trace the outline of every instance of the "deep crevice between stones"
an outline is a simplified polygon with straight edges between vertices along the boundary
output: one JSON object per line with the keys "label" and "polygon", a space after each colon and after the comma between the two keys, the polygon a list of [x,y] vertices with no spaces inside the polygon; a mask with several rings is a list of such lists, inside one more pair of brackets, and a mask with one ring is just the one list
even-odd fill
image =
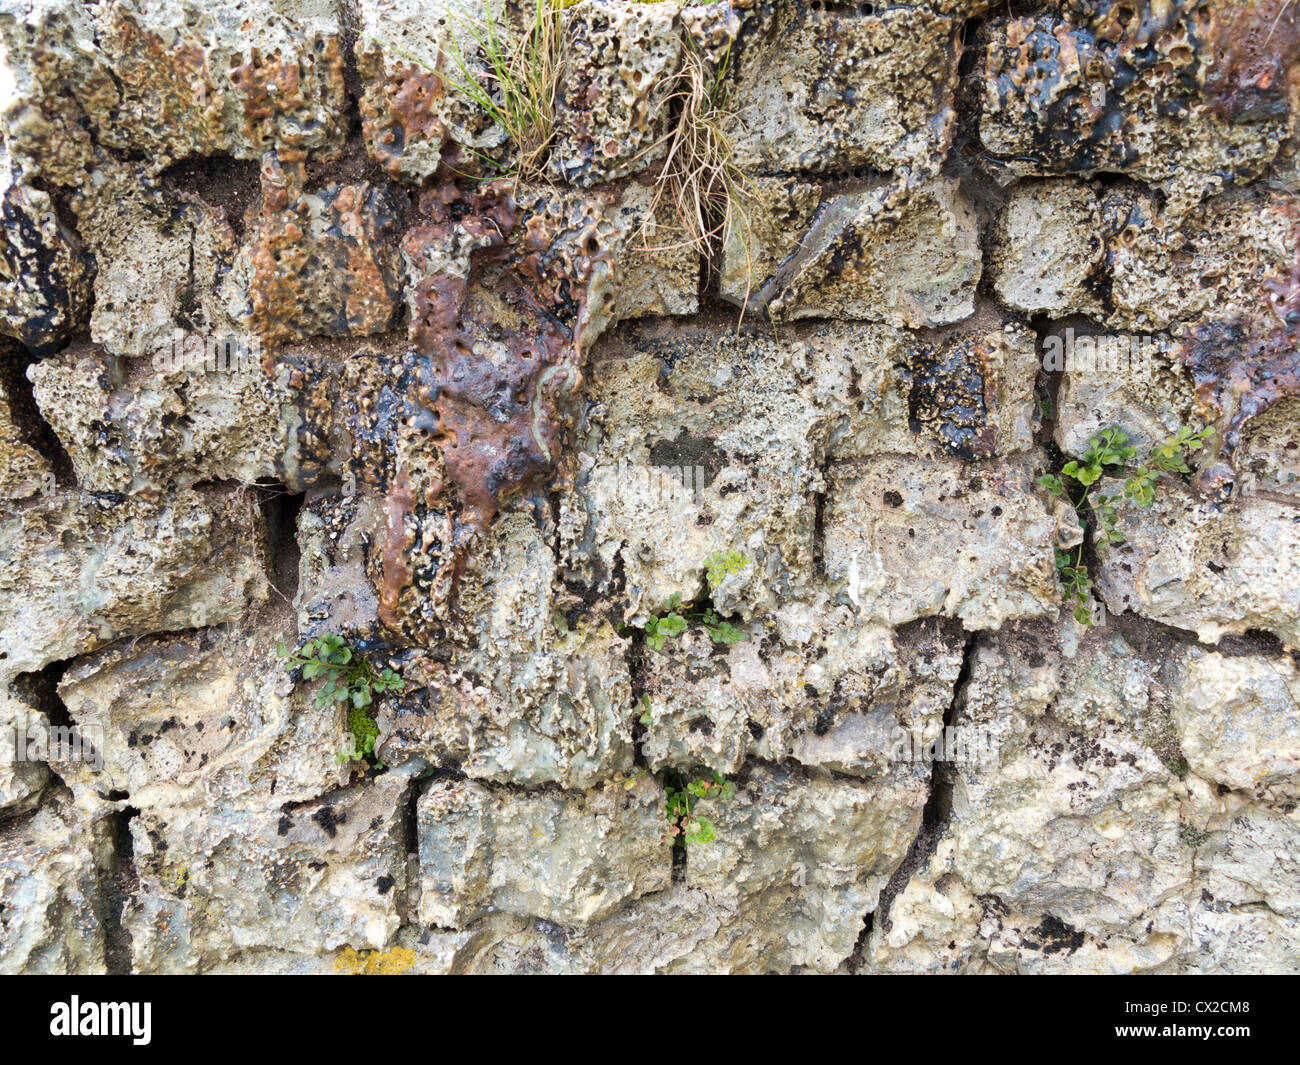
{"label": "deep crevice between stones", "polygon": [[60,488],[76,488],[76,478],[71,458],[53,429],[43,416],[35,399],[32,385],[27,376],[27,368],[40,360],[15,343],[5,344],[6,350],[0,349],[0,388],[9,406],[11,418],[21,440],[44,458],[53,472],[56,486]]}
{"label": "deep crevice between stones", "polygon": [[[957,772],[953,764],[936,760],[932,762],[932,773],[928,799],[923,810],[921,827],[904,858],[882,891],[875,910],[864,917],[864,926],[849,962],[850,968],[856,970],[864,964],[868,938],[879,920],[880,929],[887,932],[892,928],[890,912],[894,898],[903,890],[914,873],[925,865],[932,856],[951,816],[952,794]],[[981,632],[968,633],[963,652],[962,663],[954,685],[952,698],[943,718],[942,729],[954,728],[963,705]]]}
{"label": "deep crevice between stones", "polygon": [[265,522],[268,556],[266,560],[267,575],[281,595],[288,601],[294,601],[298,590],[300,552],[297,541],[297,520],[305,500],[305,493],[292,493],[284,484],[261,479],[255,486],[258,495],[257,504]]}
{"label": "deep crevice between stones", "polygon": [[132,806],[123,806],[107,818],[103,824],[102,854],[97,865],[99,892],[99,917],[104,934],[106,971],[111,975],[129,974],[132,970],[132,942],[130,933],[121,920],[127,901],[137,891],[139,880],[135,863],[130,821],[141,812]]}

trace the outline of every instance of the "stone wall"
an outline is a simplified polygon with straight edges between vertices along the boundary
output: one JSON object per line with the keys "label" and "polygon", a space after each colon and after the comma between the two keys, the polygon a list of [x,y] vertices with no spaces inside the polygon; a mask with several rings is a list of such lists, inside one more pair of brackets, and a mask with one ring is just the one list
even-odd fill
{"label": "stone wall", "polygon": [[[467,90],[457,29],[485,11],[475,0],[0,0],[0,972],[1271,972],[1300,970],[1300,201],[1296,162],[1299,16],[1285,0],[918,0],[899,4],[740,0],[728,5],[584,0],[565,8],[554,134],[540,175],[517,183],[519,148]],[[681,120],[680,74],[691,57],[727,86],[720,122],[738,185],[732,225],[693,245],[661,189],[667,138]],[[1118,506],[1116,541],[1041,484],[1114,425],[1144,454],[1182,426],[1210,428],[1189,473],[1163,472],[1151,506]],[[328,634],[404,683],[372,704],[377,754],[342,762],[351,715],[276,653]],[[1079,560],[1092,584],[1081,617],[1063,597],[1057,552]],[[682,838],[668,795],[704,781]],[[678,609],[686,631],[655,632]]]}

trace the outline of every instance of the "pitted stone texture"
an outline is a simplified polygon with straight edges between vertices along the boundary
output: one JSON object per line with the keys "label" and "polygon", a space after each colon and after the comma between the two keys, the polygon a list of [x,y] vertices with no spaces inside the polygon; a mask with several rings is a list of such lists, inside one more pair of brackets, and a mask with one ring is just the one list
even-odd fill
{"label": "pitted stone texture", "polygon": [[105,973],[105,945],[96,856],[103,856],[103,840],[70,801],[61,798],[44,803],[34,814],[17,818],[0,827],[0,894],[5,900],[5,919],[0,924],[0,973],[61,975]]}
{"label": "pitted stone texture", "polygon": [[1218,197],[1179,216],[1158,209],[1150,194],[1131,189],[1118,189],[1102,199],[1102,208],[1107,242],[1107,269],[1111,308],[1107,323],[1133,332],[1163,330],[1175,325],[1210,318],[1224,321],[1243,316],[1273,316],[1273,307],[1293,285],[1300,227],[1300,199],[1286,194],[1247,190]]}
{"label": "pitted stone texture", "polygon": [[1178,744],[1192,771],[1206,780],[1278,805],[1295,799],[1300,792],[1300,674],[1291,658],[1258,656],[1230,657],[1193,648],[1180,658],[1171,693],[1173,723],[1178,732]]}
{"label": "pitted stone texture", "polygon": [[405,195],[368,182],[329,185],[318,192],[305,192],[306,172],[301,155],[279,157],[270,152],[262,161],[263,210],[248,240],[240,249],[222,288],[227,313],[271,350],[292,341],[318,336],[365,336],[385,332],[393,322],[402,294],[402,270],[398,246]]}
{"label": "pitted stone texture", "polygon": [[64,674],[58,690],[72,720],[102,736],[102,769],[78,763],[53,765],[85,805],[111,792],[130,793],[132,807],[151,812],[184,805],[205,806],[236,799],[247,809],[259,805],[278,811],[285,803],[310,800],[336,787],[347,774],[336,761],[336,754],[345,748],[346,714],[336,703],[322,710],[314,707],[312,684],[295,687],[276,652],[274,633],[245,637],[216,627],[182,637],[151,637],[81,658]]}
{"label": "pitted stone texture", "polygon": [[853,782],[776,767],[751,767],[730,800],[700,799],[694,811],[715,822],[717,840],[689,848],[686,884],[703,890],[718,910],[719,930],[696,947],[680,967],[697,972],[785,972],[798,966],[814,972],[831,972],[852,953],[862,929],[864,914],[874,911],[881,891],[904,858],[919,828],[927,791],[927,774],[920,769],[878,782]]}
{"label": "pitted stone texture", "polygon": [[130,821],[138,885],[126,902],[122,920],[131,942],[133,971],[145,973],[203,972],[246,951],[269,948],[312,955],[342,947],[384,949],[401,923],[407,883],[406,800],[412,781],[396,769],[348,790],[333,793],[315,802],[279,808],[228,802],[147,810]]}
{"label": "pitted stone texture", "polygon": [[0,643],[8,653],[0,664],[2,675],[38,670],[51,663],[88,652],[124,637],[217,624],[241,619],[249,606],[267,597],[261,518],[253,501],[184,489],[152,501],[64,492],[26,506],[0,523],[0,543],[24,546],[21,553],[9,549],[0,559]]}
{"label": "pitted stone texture", "polygon": [[741,11],[743,21],[733,60],[736,81],[728,101],[734,162],[746,172],[843,172],[867,167],[882,171],[933,172],[951,140],[960,32],[956,20],[920,7],[893,7],[881,13],[863,16],[781,0]]}
{"label": "pitted stone texture", "polygon": [[938,614],[958,618],[967,630],[997,628],[1007,620],[1057,613],[1059,601],[1053,550],[1077,535],[1072,512],[1053,503],[1050,511],[1033,489],[1033,470],[1023,463],[970,466],[953,460],[928,462],[909,458],[882,457],[858,464],[836,464],[830,471],[825,520],[825,564],[828,577],[843,584],[844,591],[864,619],[891,626]]}
{"label": "pitted stone texture", "polygon": [[794,178],[761,178],[755,180],[752,194],[742,198],[724,246],[722,297],[778,321],[809,317],[876,320],[913,328],[946,325],[969,317],[975,311],[975,293],[981,270],[979,230],[974,208],[953,179],[939,178],[915,188],[908,185],[879,185],[835,194]]}
{"label": "pitted stone texture", "polygon": [[774,619],[775,632],[750,631],[748,640],[727,648],[715,647],[699,626],[667,642],[661,651],[647,650],[642,706],[650,713],[640,748],[649,768],[693,770],[701,765],[727,775],[738,771],[748,756],[775,763],[791,758],[807,766],[869,778],[888,773],[900,741],[919,746],[939,733],[960,670],[962,641],[954,627],[928,622],[895,631],[858,622],[851,607],[823,601],[782,603]]}
{"label": "pitted stone texture", "polygon": [[29,368],[38,408],[69,453],[81,489],[96,492],[137,492],[214,480],[233,480],[248,485],[267,478],[282,481],[292,492],[300,489],[317,474],[312,439],[328,433],[330,412],[290,383],[299,368],[287,362],[275,365],[276,379],[269,378],[251,347],[235,352],[239,340],[188,355],[182,350],[190,335],[176,333],[170,346],[149,359],[118,359],[90,346],[78,346]]}
{"label": "pitted stone texture", "polygon": [[1140,334],[1109,333],[1087,334],[1069,327],[1055,329],[1044,340],[1044,365],[1050,370],[1065,369],[1057,400],[1054,440],[1067,455],[1082,456],[1090,439],[1105,429],[1115,426],[1125,431],[1141,457],[1182,427],[1198,423],[1195,389],[1173,357],[1173,344]]}
{"label": "pitted stone texture", "polygon": [[92,339],[118,356],[152,356],[168,351],[176,330],[205,335],[232,336],[233,330],[217,288],[230,269],[236,240],[223,212],[190,195],[170,193],[148,177],[144,169],[102,157],[72,200],[80,234],[95,262],[94,303],[90,319]]}
{"label": "pitted stone texture", "polygon": [[[1275,776],[1296,712],[1284,687],[1294,668],[1267,677],[1279,660],[1257,656],[1227,657],[1158,634],[1136,647],[1112,630],[1081,631],[1069,623],[1063,628],[1009,628],[983,642],[976,655],[958,724],[989,730],[1000,755],[994,766],[958,766],[951,820],[931,857],[892,902],[888,920],[876,922],[866,953],[867,971],[1070,972],[1294,972],[1298,901],[1290,856],[1298,828],[1290,800],[1275,809],[1197,777],[1197,768],[1230,775],[1250,765],[1275,783],[1295,770]],[[1221,739],[1225,702],[1245,749]],[[1241,686],[1206,714],[1206,696],[1237,684]],[[1190,775],[1177,746],[1185,738],[1197,764]],[[1283,721],[1263,722],[1263,704],[1283,712]]]}
{"label": "pitted stone texture", "polygon": [[1236,465],[1239,472],[1240,489],[1243,494],[1258,492],[1277,493],[1290,497],[1300,497],[1300,398],[1293,397],[1278,404],[1254,419],[1243,434]]}
{"label": "pitted stone texture", "polygon": [[[502,148],[506,135],[474,101],[457,88],[466,79],[458,64],[463,61],[474,77],[482,79],[487,71],[471,48],[476,19],[483,19],[488,7],[482,0],[359,0],[360,29],[356,47],[357,65],[363,82],[360,103],[366,149],[391,175],[415,182],[432,176],[438,169],[448,139],[472,152],[496,154]],[[500,1],[492,0],[492,16],[497,19],[504,17]]]}
{"label": "pitted stone texture", "polygon": [[1093,629],[1080,641],[1077,628],[1041,624],[1007,627],[979,643],[955,724],[984,733],[995,756],[991,762],[958,764],[951,817],[932,856],[895,900],[888,920],[876,922],[867,949],[868,967],[875,970],[1122,971],[1154,967],[1171,957],[1184,932],[1175,914],[1162,912],[1166,899],[1189,888],[1192,853],[1180,824],[1186,791],[1145,739],[1159,710],[1156,667],[1113,632]]}
{"label": "pitted stone texture", "polygon": [[[593,234],[614,268],[599,260],[586,301],[587,318],[581,335],[590,346],[612,323],[647,316],[694,314],[698,309],[701,263],[698,251],[688,245],[670,198],[645,185],[629,182],[620,189],[592,191],[535,185],[519,186],[512,195],[522,215],[556,228],[552,253],[574,259],[591,251],[576,246],[576,238]],[[471,255],[482,243],[460,227],[434,241],[404,241],[402,255],[407,279],[406,294],[409,318],[415,324],[428,306],[428,295],[418,290],[419,283],[437,274],[464,276],[471,268]],[[522,257],[531,253],[524,245],[526,226],[517,226],[507,237],[511,254]]]}
{"label": "pitted stone texture", "polygon": [[698,249],[692,246],[676,217],[671,199],[665,196],[656,197],[655,190],[640,184],[630,183],[623,190],[620,202],[613,210],[620,241],[615,257],[617,263],[613,309],[615,322],[639,317],[694,314],[699,308],[701,261]]}
{"label": "pitted stone texture", "polygon": [[[0,500],[15,500],[28,498],[38,493],[49,493],[55,489],[55,479],[50,462],[28,442],[29,435],[16,417],[6,378],[8,368],[0,367]],[[0,350],[0,359],[14,357]]]}
{"label": "pitted stone texture", "polygon": [[824,209],[822,184],[812,180],[786,176],[760,176],[749,179],[737,204],[733,225],[724,233],[719,288],[724,299],[739,306],[748,306],[759,290],[798,249],[802,240],[808,235],[814,219]]}
{"label": "pitted stone texture", "polygon": [[565,37],[564,60],[556,102],[557,137],[551,151],[550,170],[558,179],[585,187],[642,170],[663,157],[669,115],[668,96],[681,49],[676,3],[643,3],[632,0],[584,0],[565,10],[563,30]]}
{"label": "pitted stone texture", "polygon": [[1034,356],[1031,333],[995,322],[925,344],[886,326],[793,327],[774,339],[766,330],[733,332],[656,325],[622,330],[594,351],[588,393],[591,404],[576,463],[574,489],[561,498],[561,545],[566,570],[601,594],[610,593],[614,573],[622,567],[628,620],[661,610],[674,592],[687,602],[703,592],[703,566],[714,551],[739,551],[751,561],[739,580],[715,591],[714,607],[745,619],[768,613],[778,602],[821,587],[813,563],[813,526],[826,458],[857,458],[881,454],[931,456],[1008,454],[1032,447]]}
{"label": "pitted stone texture", "polygon": [[1225,85],[1237,74],[1227,53],[1260,20],[1263,33],[1278,12],[1278,4],[1247,4],[1226,0],[1153,6],[1138,18],[1133,7],[1114,0],[1071,0],[1059,18],[1051,15],[996,20],[988,30],[979,136],[985,148],[1018,175],[1120,173],[1163,187],[1176,215],[1208,193],[1265,173],[1289,131],[1285,69],[1295,45],[1293,25],[1284,23],[1271,50],[1281,62],[1270,78],[1259,68],[1260,84]]}
{"label": "pitted stone texture", "polygon": [[991,237],[989,266],[994,290],[1006,306],[1025,312],[1061,316],[1072,313],[1099,315],[1102,309],[1093,285],[1105,252],[1101,234],[1101,214],[1096,196],[1086,184],[1066,179],[1016,183],[997,218]]}
{"label": "pitted stone texture", "polygon": [[109,65],[120,94],[100,133],[101,144],[137,153],[156,171],[186,157],[223,154],[255,160],[266,150],[291,148],[335,154],[347,133],[342,32],[335,0],[298,0],[293,4],[264,0],[113,0],[94,10],[96,42],[104,61]]}
{"label": "pitted stone texture", "polygon": [[0,7],[0,51],[13,82],[0,116],[5,132],[5,141],[17,170],[27,182],[39,177],[58,185],[79,185],[93,150],[93,131],[107,120],[119,97],[109,68],[95,45],[91,10],[79,0],[6,0]]}
{"label": "pitted stone texture", "polygon": [[30,351],[41,356],[57,349],[84,322],[90,302],[89,271],[78,240],[59,221],[48,193],[15,181],[9,169],[7,153],[0,149],[0,332],[19,341]]}
{"label": "pitted stone texture", "polygon": [[396,699],[391,737],[381,737],[380,753],[393,764],[415,757],[435,764],[456,763],[472,778],[534,785],[553,782],[584,789],[632,767],[631,722],[634,712],[625,653],[627,644],[605,619],[579,616],[570,629],[556,609],[554,547],[538,529],[528,506],[518,506],[500,516],[462,580],[458,601],[464,622],[442,655],[415,655],[401,667],[408,692]]}
{"label": "pitted stone texture", "polygon": [[1273,633],[1290,646],[1300,646],[1300,526],[1294,506],[1260,497],[1246,497],[1223,507],[1201,501],[1175,483],[1161,483],[1152,508],[1121,508],[1118,527],[1126,542],[1101,548],[1097,588],[1108,608],[1116,613],[1127,611],[1197,633],[1202,642],[1216,643],[1222,635],[1260,629]]}
{"label": "pitted stone texture", "polygon": [[0,689],[0,810],[6,818],[23,813],[34,807],[43,789],[52,779],[48,766],[39,756],[49,750],[48,720],[25,700]]}
{"label": "pitted stone texture", "polygon": [[462,929],[486,914],[501,913],[535,917],[562,925],[584,925],[609,915],[626,902],[668,887],[671,879],[671,860],[661,788],[645,775],[628,788],[612,782],[588,793],[546,792],[534,793],[492,789],[470,781],[435,781],[418,802],[421,889],[419,915],[421,922]]}

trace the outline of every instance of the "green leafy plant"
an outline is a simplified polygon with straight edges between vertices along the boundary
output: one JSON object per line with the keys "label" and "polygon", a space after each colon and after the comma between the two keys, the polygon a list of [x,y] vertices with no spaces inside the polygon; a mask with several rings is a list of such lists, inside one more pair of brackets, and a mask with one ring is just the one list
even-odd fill
{"label": "green leafy plant", "polygon": [[364,657],[356,653],[340,635],[327,634],[305,641],[297,651],[292,651],[282,641],[276,649],[290,671],[301,668],[303,681],[323,680],[313,699],[316,709],[325,709],[337,703],[346,703],[348,715],[348,728],[354,740],[353,749],[338,754],[337,761],[373,760],[375,742],[378,737],[378,728],[370,709],[376,696],[405,690],[405,681],[391,667],[376,671]]}
{"label": "green leafy plant", "polygon": [[716,840],[716,827],[713,821],[695,813],[696,804],[700,798],[715,798],[726,802],[735,794],[734,784],[715,771],[710,771],[710,776],[687,780],[673,773],[665,783],[666,814],[669,825],[667,834],[674,842],[682,845],[707,843]]}
{"label": "green leafy plant", "polygon": [[731,645],[744,641],[746,637],[744,632],[728,621],[720,617],[712,607],[696,607],[691,603],[683,604],[679,593],[674,593],[668,601],[666,614],[659,616],[651,616],[645,628],[647,642],[654,650],[662,652],[668,639],[681,635],[692,624],[699,624],[704,628],[713,643]]}
{"label": "green leafy plant", "polygon": [[714,591],[728,575],[741,572],[751,563],[748,556],[741,552],[733,550],[724,551],[720,550],[712,553],[706,561],[706,577],[710,591]]}
{"label": "green leafy plant", "polygon": [[677,592],[670,597],[666,613],[661,616],[651,616],[645,628],[647,642],[655,651],[662,651],[667,639],[675,637],[686,631],[688,624],[686,618],[677,610],[681,600]]}
{"label": "green leafy plant", "polygon": [[[1146,461],[1124,480],[1119,493],[1091,492],[1108,469],[1124,470],[1137,453],[1128,434],[1118,427],[1110,427],[1090,438],[1080,459],[1068,461],[1061,469],[1061,475],[1043,474],[1036,482],[1056,496],[1071,503],[1084,526],[1093,524],[1095,541],[1104,545],[1121,544],[1125,539],[1118,529],[1118,505],[1126,499],[1144,508],[1153,505],[1156,484],[1161,473],[1189,474],[1188,454],[1202,448],[1213,430],[1208,426],[1197,430],[1184,426],[1156,446]],[[1083,542],[1075,552],[1056,549],[1056,566],[1063,586],[1065,602],[1074,602],[1073,616],[1082,625],[1092,625],[1092,581],[1083,560]],[[1079,489],[1071,489],[1069,482],[1077,484]]]}

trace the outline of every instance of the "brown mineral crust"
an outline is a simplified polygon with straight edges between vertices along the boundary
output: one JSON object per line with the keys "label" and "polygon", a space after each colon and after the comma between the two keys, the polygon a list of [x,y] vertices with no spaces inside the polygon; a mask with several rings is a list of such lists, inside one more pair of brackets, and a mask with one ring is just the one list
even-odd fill
{"label": "brown mineral crust", "polygon": [[[587,286],[594,260],[603,254],[594,218],[576,219],[542,209],[523,215],[520,233],[512,232],[521,222],[507,185],[495,183],[473,197],[474,212],[454,222],[478,244],[469,278],[436,273],[418,284],[411,339],[429,360],[420,377],[419,398],[437,417],[437,434],[450,482],[455,485],[463,509],[462,520],[477,531],[487,527],[505,498],[556,474],[568,419],[563,408],[581,382],[582,335]],[[435,219],[433,224],[408,233],[408,248],[444,234],[449,221]],[[575,257],[558,248],[556,238],[574,225],[584,229]],[[424,204],[446,219],[447,204],[429,197]],[[487,351],[492,344],[505,347],[505,358],[493,358]]]}
{"label": "brown mineral crust", "polygon": [[[124,92],[124,103],[137,102],[141,122],[132,124],[133,137],[151,132],[166,143],[157,146],[165,162],[189,154],[208,154],[230,150],[223,123],[221,95],[216,88],[205,49],[198,43],[181,40],[168,44],[157,34],[140,28],[135,13],[124,7],[113,7],[109,14],[104,43],[113,53],[114,72]],[[183,134],[186,144],[178,151],[171,139]]]}
{"label": "brown mineral crust", "polygon": [[391,322],[401,290],[393,246],[398,219],[392,199],[382,190],[368,184],[329,186],[314,197],[302,192],[306,176],[304,151],[288,148],[266,153],[262,166],[263,211],[252,243],[248,325],[264,342],[267,360],[277,345],[310,335],[368,335],[385,331]]}
{"label": "brown mineral crust", "polygon": [[403,465],[399,469],[393,484],[385,500],[386,520],[385,544],[382,556],[382,572],[383,580],[377,617],[384,626],[395,632],[402,631],[401,597],[403,592],[412,583],[412,573],[408,558],[416,536],[407,526],[407,520],[414,503],[407,466]]}
{"label": "brown mineral crust", "polygon": [[[296,58],[285,59],[278,49],[266,56],[257,47],[250,47],[247,59],[230,69],[230,81],[243,97],[244,131],[249,143],[259,150],[281,147],[300,147],[293,142],[316,131],[314,108],[304,91],[302,66]],[[324,98],[333,114],[342,114],[345,105],[344,64],[338,37],[330,36],[318,42],[319,48],[311,62],[322,66],[326,90]],[[290,135],[281,119],[296,116],[307,119],[298,134]]]}
{"label": "brown mineral crust", "polygon": [[1211,38],[1214,59],[1212,69],[1206,80],[1207,91],[1214,100],[1215,111],[1220,117],[1233,122],[1247,122],[1286,114],[1290,105],[1291,90],[1300,74],[1295,65],[1300,53],[1300,17],[1295,0],[1238,0],[1225,6],[1230,11],[1215,22]]}
{"label": "brown mineral crust", "polygon": [[[265,347],[262,366],[270,372],[273,347],[298,335],[293,326],[301,305],[301,291],[297,280],[307,265],[307,250],[303,241],[306,205],[300,203],[296,210],[290,208],[290,190],[292,186],[300,187],[305,178],[302,153],[290,150],[284,153],[268,153],[262,165],[263,214],[257,229],[252,254],[253,279],[249,294],[251,309],[248,324],[261,338]],[[285,166],[294,176],[286,178]]]}
{"label": "brown mineral crust", "polygon": [[[450,180],[432,183],[420,199],[425,223],[408,231],[402,246],[410,262],[432,264],[444,250],[463,238],[471,248],[467,274],[435,269],[415,284],[410,335],[419,355],[414,399],[432,416],[428,425],[446,471],[426,491],[428,507],[453,507],[456,515],[450,577],[453,600],[471,546],[509,497],[552,481],[560,473],[577,391],[581,387],[588,291],[595,264],[610,261],[597,229],[606,203],[599,198],[566,208],[544,193],[521,210],[509,182],[495,182],[471,193],[458,192]],[[400,631],[399,600],[412,575],[410,560],[398,562],[399,545],[410,543],[399,528],[414,505],[407,486],[395,482],[388,495],[389,535],[384,561],[384,624]]]}
{"label": "brown mineral crust", "polygon": [[435,72],[406,63],[396,65],[391,73],[385,75],[382,69],[381,52],[373,51],[359,54],[359,69],[370,88],[360,99],[363,134],[368,152],[391,174],[399,176],[405,146],[416,136],[432,142],[444,143],[447,135],[446,127],[435,108],[444,95],[443,81]]}

